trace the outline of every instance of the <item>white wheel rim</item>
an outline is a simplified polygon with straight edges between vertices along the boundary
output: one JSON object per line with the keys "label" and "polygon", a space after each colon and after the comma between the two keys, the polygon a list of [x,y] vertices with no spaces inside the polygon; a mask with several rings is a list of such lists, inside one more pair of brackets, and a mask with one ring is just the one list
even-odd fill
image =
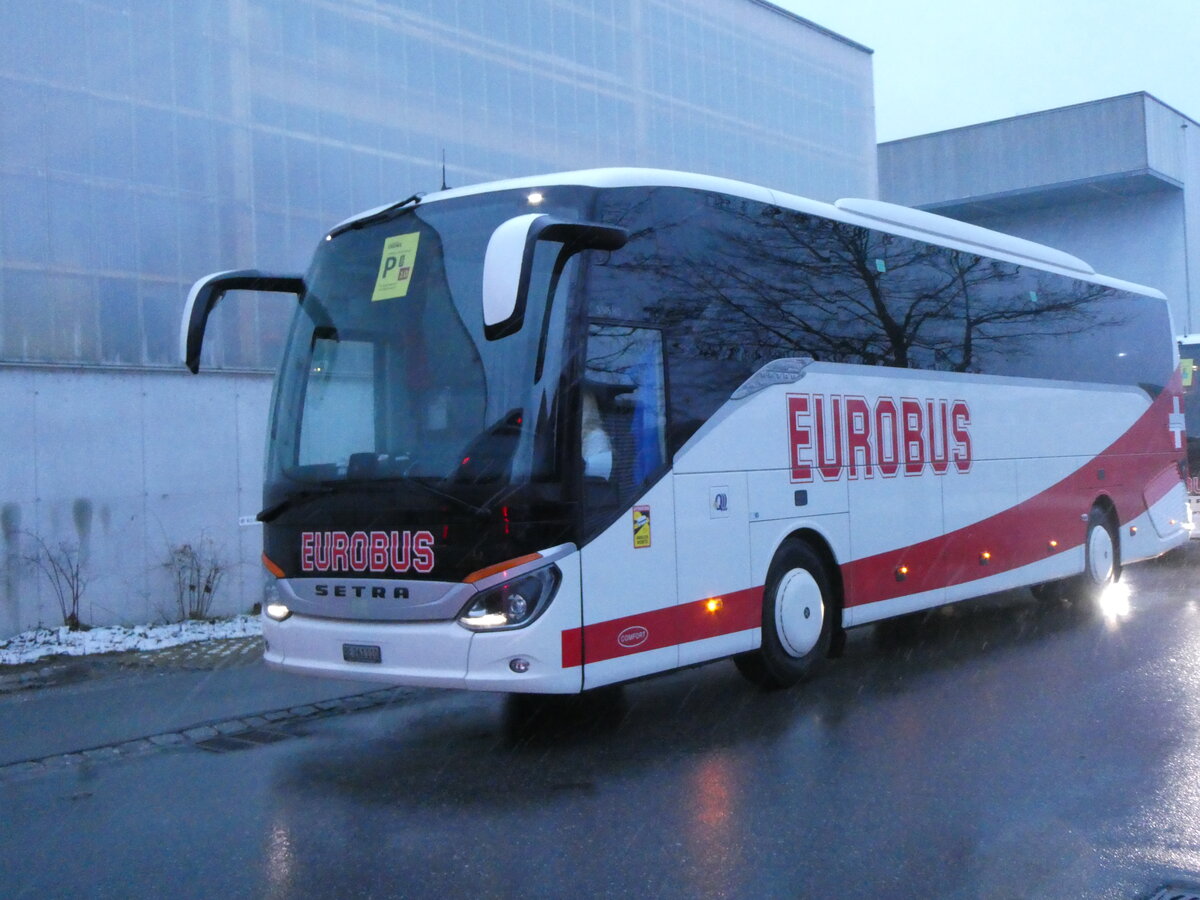
{"label": "white wheel rim", "polygon": [[777,635],[784,650],[792,657],[799,658],[809,653],[816,645],[822,632],[824,609],[820,588],[810,572],[804,569],[793,569],[784,576],[778,587],[775,605],[775,622]]}
{"label": "white wheel rim", "polygon": [[1106,584],[1111,578],[1113,570],[1113,547],[1111,537],[1107,529],[1101,526],[1096,526],[1091,531],[1088,538],[1088,560],[1089,576],[1094,583],[1098,585]]}

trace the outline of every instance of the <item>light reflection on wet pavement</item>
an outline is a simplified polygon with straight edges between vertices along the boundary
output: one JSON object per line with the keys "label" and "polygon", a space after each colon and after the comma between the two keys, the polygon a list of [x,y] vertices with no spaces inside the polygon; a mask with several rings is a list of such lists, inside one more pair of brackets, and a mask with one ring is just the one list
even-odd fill
{"label": "light reflection on wet pavement", "polygon": [[9,822],[0,841],[6,895],[185,893],[267,896],[558,896],[575,893],[621,896],[762,896],[1139,897],[1200,870],[1200,557],[1200,546],[1126,571],[1120,590],[1099,609],[1036,601],[1026,592],[1000,595],[900,623],[852,632],[845,654],[815,681],[792,691],[766,694],[746,685],[727,662],[675,674],[577,700],[511,702],[496,696],[430,692],[415,703],[294,725],[294,739],[235,753],[175,752],[0,785],[0,804]]}

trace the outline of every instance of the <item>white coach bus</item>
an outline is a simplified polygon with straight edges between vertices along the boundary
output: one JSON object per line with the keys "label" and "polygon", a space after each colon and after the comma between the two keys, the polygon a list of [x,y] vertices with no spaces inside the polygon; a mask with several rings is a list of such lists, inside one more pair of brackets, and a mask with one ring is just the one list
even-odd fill
{"label": "white coach bus", "polygon": [[724,657],[760,685],[789,686],[840,649],[846,628],[1010,588],[1093,595],[1118,576],[1122,565],[1161,554],[1187,540],[1181,379],[1169,311],[1159,292],[1099,275],[1080,259],[1024,240],[876,201],[845,200],[829,205],[741,183],[664,171],[608,169],[515,180],[412,198],[350,219],[326,235],[304,277],[247,271],[213,274],[193,287],[180,336],[185,363],[196,372],[207,314],[229,289],[295,292],[299,303],[273,396],[264,492],[264,563],[277,580],[263,619],[268,663],[293,672],[407,684],[519,692],[575,692]]}

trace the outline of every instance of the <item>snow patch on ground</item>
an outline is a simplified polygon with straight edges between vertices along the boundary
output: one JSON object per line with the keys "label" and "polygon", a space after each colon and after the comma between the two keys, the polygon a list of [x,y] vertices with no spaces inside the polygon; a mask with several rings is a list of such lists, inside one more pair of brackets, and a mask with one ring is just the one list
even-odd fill
{"label": "snow patch on ground", "polygon": [[0,642],[0,665],[13,665],[32,662],[48,656],[60,655],[77,656],[116,652],[155,650],[192,642],[216,639],[261,635],[261,623],[258,617],[243,615],[212,622],[187,622],[163,625],[121,626],[103,626],[84,631],[70,631],[66,627],[33,629]]}

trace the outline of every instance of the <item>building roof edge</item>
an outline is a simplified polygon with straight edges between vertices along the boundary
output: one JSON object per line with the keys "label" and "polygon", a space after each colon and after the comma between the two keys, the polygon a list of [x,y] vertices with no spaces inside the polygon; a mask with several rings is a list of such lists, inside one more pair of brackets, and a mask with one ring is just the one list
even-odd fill
{"label": "building roof edge", "polygon": [[768,0],[749,0],[750,3],[763,7],[783,16],[806,25],[814,30],[837,40],[854,48],[873,55],[875,51],[871,48],[844,36],[828,28],[781,7]]}
{"label": "building roof edge", "polygon": [[1040,116],[1121,100],[1138,97],[1151,100],[1200,128],[1200,123],[1146,91],[1135,91],[1124,94],[1090,100],[1072,104],[1024,113],[916,135],[881,142],[876,146],[883,147],[944,135]]}

